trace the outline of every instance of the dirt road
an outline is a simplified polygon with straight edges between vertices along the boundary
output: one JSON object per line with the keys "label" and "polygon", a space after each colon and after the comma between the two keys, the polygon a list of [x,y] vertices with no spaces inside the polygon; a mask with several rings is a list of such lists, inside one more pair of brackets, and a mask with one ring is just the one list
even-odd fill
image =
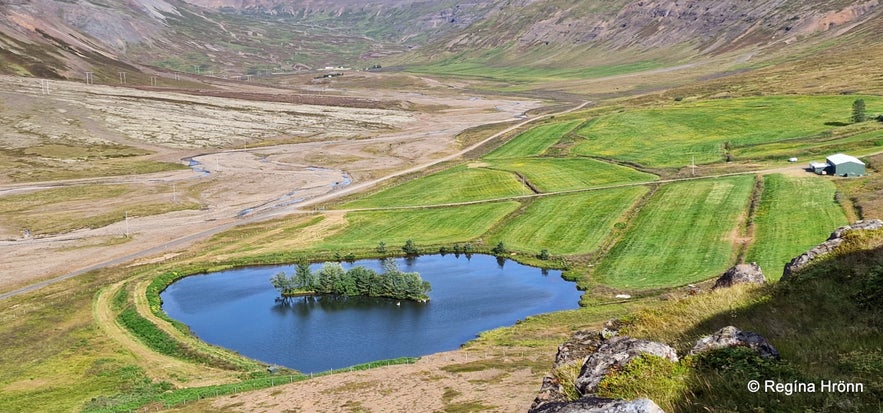
{"label": "dirt road", "polygon": [[[384,98],[407,100],[411,105],[432,108],[428,111],[326,107],[234,99],[236,92],[226,92],[223,98],[101,86],[89,87],[73,82],[52,82],[52,95],[43,96],[35,80],[0,77],[0,100],[5,118],[0,124],[0,163],[39,159],[45,171],[73,171],[89,167],[92,158],[53,158],[84,145],[113,149],[133,146],[153,154],[134,159],[180,162],[187,157],[199,162],[200,171],[188,170],[148,174],[16,183],[0,174],[0,197],[16,197],[67,188],[124,186],[129,196],[79,201],[58,200],[35,212],[60,222],[75,222],[90,215],[119,214],[115,223],[89,229],[25,236],[25,228],[0,218],[0,299],[27,292],[95,269],[164,254],[234,226],[279,216],[372,186],[401,174],[418,170],[464,153],[454,138],[466,128],[497,122],[506,122],[537,106],[540,102],[478,97],[439,87],[441,92],[430,94],[384,92]],[[147,204],[158,204],[175,212],[124,217],[123,212]],[[202,205],[197,209],[175,210],[172,204],[186,201]],[[22,150],[47,154],[43,157],[15,158]],[[22,168],[9,168],[2,172],[24,174]],[[238,120],[232,127],[227,126],[231,116]]]}

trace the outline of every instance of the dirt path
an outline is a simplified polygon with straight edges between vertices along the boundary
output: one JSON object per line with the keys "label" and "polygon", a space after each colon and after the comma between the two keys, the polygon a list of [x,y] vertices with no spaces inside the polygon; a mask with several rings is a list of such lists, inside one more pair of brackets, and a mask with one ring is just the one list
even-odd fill
{"label": "dirt path", "polygon": [[[119,282],[103,289],[98,295],[93,304],[93,311],[95,323],[99,326],[106,336],[117,342],[137,359],[150,378],[167,381],[176,385],[199,386],[218,384],[229,381],[230,374],[228,372],[186,362],[159,354],[145,346],[117,323],[115,313],[111,307],[112,298],[126,282]],[[187,380],[182,383],[181,378]]]}
{"label": "dirt path", "polygon": [[[57,282],[62,281],[93,270],[121,264],[126,262],[159,254],[175,248],[182,248],[199,240],[239,225],[257,222],[294,213],[313,213],[310,207],[356,192],[366,190],[391,179],[419,171],[444,162],[456,159],[498,137],[531,123],[553,116],[568,113],[585,107],[590,102],[586,102],[568,110],[523,121],[468,147],[445,156],[374,179],[347,186],[343,188],[336,188],[322,195],[315,195],[299,203],[258,211],[243,219],[210,220],[201,218],[199,213],[190,220],[187,227],[176,226],[176,230],[170,228],[172,238],[168,232],[161,233],[162,242],[151,241],[144,243],[116,248],[116,257],[112,259],[93,263],[73,271],[69,269],[83,262],[61,262],[69,272],[36,283],[32,283],[0,295],[0,300],[29,292]],[[242,179],[233,179],[225,182],[234,190],[237,185],[242,186]],[[149,223],[144,223],[145,232],[153,228]],[[20,246],[25,244],[15,240],[10,246]],[[228,209],[235,208],[235,204],[231,206],[232,200],[225,204]],[[139,245],[154,245],[148,248],[139,248]],[[180,235],[183,228],[187,229],[184,236]],[[230,167],[230,173],[235,173],[235,167]],[[267,184],[272,184],[276,180],[270,180]],[[229,191],[220,191],[222,195]],[[40,255],[46,256],[45,252]]]}

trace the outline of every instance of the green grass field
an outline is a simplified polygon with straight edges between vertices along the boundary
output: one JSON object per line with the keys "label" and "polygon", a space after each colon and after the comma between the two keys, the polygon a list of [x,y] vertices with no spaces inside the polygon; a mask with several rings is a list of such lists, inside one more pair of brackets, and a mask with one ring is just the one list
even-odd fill
{"label": "green grass field", "polygon": [[825,240],[834,229],[847,223],[842,207],[834,199],[836,188],[830,179],[815,176],[801,177],[793,177],[776,174],[764,177],[764,189],[755,220],[755,239],[746,256],[746,262],[754,261],[759,263],[767,278],[775,280],[781,277],[784,265],[792,259]]}
{"label": "green grass field", "polygon": [[640,172],[630,168],[587,158],[568,158],[564,159],[552,158],[525,158],[523,159],[511,159],[490,161],[491,167],[508,171],[518,172],[523,175],[535,186],[543,192],[550,192],[571,190],[611,185],[653,181],[658,178],[654,175]]}
{"label": "green grass field", "polygon": [[746,212],[753,183],[752,176],[696,181],[662,186],[642,208],[626,234],[601,261],[595,272],[601,282],[612,287],[637,289],[676,286],[713,277],[725,271],[735,258],[736,250],[732,236],[738,225],[738,216]]}
{"label": "green grass field", "polygon": [[[849,123],[852,103],[858,96],[772,96],[766,97],[712,100],[686,103],[655,109],[629,111],[601,117],[595,122],[574,132],[587,139],[573,147],[574,154],[604,157],[633,162],[652,167],[676,167],[689,165],[695,156],[696,163],[708,163],[723,160],[725,142],[737,148],[829,133]],[[867,113],[875,113],[883,110],[883,99],[876,97],[863,97],[867,106]]]}
{"label": "green grass field", "polygon": [[855,156],[859,156],[864,153],[879,151],[883,150],[883,123],[877,122],[866,122],[862,128],[846,127],[834,132],[843,132],[829,136],[825,134],[815,138],[800,139],[756,145],[742,148],[735,148],[733,152],[738,159],[786,159],[797,156],[801,161],[823,161],[826,156],[840,152],[847,152]]}
{"label": "green grass field", "polygon": [[505,224],[501,230],[488,237],[492,241],[502,240],[509,249],[531,252],[546,249],[553,255],[574,254],[583,254],[593,252],[608,235],[619,218],[640,196],[648,191],[645,186],[632,187],[539,198],[521,214]]}
{"label": "green grass field", "polygon": [[500,147],[485,156],[484,159],[494,159],[517,158],[542,155],[549,147],[555,144],[566,134],[579,125],[583,121],[578,120],[574,121],[553,123],[539,126],[531,129],[519,135]]}
{"label": "green grass field", "polygon": [[376,247],[382,240],[391,251],[404,244],[406,240],[411,239],[419,246],[430,244],[463,242],[475,239],[489,230],[494,224],[519,207],[520,203],[513,201],[455,207],[405,210],[351,212],[346,215],[348,224],[343,232],[325,239],[316,247],[327,250],[340,250]]}
{"label": "green grass field", "polygon": [[344,208],[370,208],[396,206],[419,206],[499,198],[520,195],[524,192],[521,184],[513,173],[491,170],[484,168],[470,168],[466,166],[459,166],[380,191],[364,198],[347,203]]}

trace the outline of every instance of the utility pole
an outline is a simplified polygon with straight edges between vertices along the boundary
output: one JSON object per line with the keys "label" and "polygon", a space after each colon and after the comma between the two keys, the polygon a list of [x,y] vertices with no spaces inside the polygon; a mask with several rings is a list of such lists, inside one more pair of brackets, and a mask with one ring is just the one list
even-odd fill
{"label": "utility pole", "polygon": [[695,160],[695,156],[692,156],[691,164],[692,176],[695,176],[695,167],[696,169]]}
{"label": "utility pole", "polygon": [[155,76],[151,76],[151,86],[156,87],[157,85],[157,77]]}
{"label": "utility pole", "polygon": [[126,72],[119,72],[120,84],[126,84],[127,82],[126,76]]}
{"label": "utility pole", "polygon": [[49,84],[49,80],[45,79],[41,79],[40,84],[41,82],[41,94],[44,95],[49,95],[50,93]]}
{"label": "utility pole", "polygon": [[91,85],[94,84],[94,73],[92,72],[85,72],[85,82],[87,85]]}

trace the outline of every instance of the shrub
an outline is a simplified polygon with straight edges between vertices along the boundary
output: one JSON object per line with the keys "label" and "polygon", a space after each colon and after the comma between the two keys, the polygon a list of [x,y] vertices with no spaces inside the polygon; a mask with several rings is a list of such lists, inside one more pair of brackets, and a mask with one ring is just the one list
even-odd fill
{"label": "shrub", "polygon": [[414,240],[408,239],[402,248],[403,252],[408,255],[416,255],[420,252],[419,251],[413,241]]}

